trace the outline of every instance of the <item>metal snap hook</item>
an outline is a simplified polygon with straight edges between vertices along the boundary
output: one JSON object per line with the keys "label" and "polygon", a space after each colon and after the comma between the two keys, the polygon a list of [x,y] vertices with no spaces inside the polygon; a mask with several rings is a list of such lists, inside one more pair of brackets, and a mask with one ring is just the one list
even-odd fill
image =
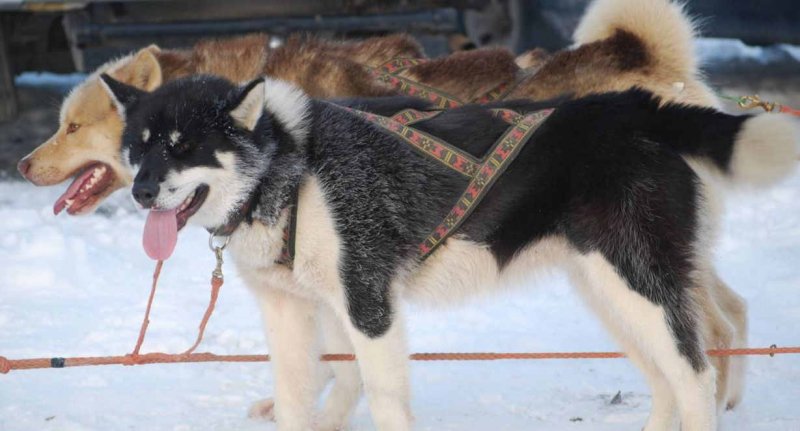
{"label": "metal snap hook", "polygon": [[213,233],[211,233],[208,241],[209,249],[213,252],[221,251],[225,249],[229,243],[231,238],[230,236],[219,236]]}

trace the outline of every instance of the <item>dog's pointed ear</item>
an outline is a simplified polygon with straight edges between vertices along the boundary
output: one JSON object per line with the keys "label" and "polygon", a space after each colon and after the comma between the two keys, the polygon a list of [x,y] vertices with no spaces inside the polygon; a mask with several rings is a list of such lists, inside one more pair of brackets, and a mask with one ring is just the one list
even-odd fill
{"label": "dog's pointed ear", "polygon": [[126,110],[127,110],[134,106],[139,99],[147,93],[144,91],[116,80],[107,74],[104,73],[100,75],[100,81],[115,104],[119,113],[124,116]]}
{"label": "dog's pointed ear", "polygon": [[162,85],[163,81],[162,68],[158,58],[161,53],[161,49],[156,45],[153,44],[140,50],[113,73],[116,78],[126,83],[142,90],[150,92]]}
{"label": "dog's pointed ear", "polygon": [[137,87],[149,92],[154,90],[158,87],[162,85],[163,81],[162,69],[157,57],[161,50],[157,45],[152,44],[137,53],[134,63],[137,67],[133,70],[134,78],[133,84]]}
{"label": "dog's pointed ear", "polygon": [[239,89],[233,95],[230,105],[230,114],[236,124],[248,130],[252,131],[260,118],[263,112],[265,104],[265,83],[263,78],[257,78]]}

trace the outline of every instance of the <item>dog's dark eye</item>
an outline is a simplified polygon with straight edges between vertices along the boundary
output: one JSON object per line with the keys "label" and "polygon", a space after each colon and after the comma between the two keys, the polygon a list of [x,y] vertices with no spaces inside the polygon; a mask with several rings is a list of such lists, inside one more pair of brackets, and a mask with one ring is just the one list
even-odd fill
{"label": "dog's dark eye", "polygon": [[69,123],[67,127],[66,133],[69,134],[71,134],[77,131],[81,127],[80,124],[74,123]]}
{"label": "dog's dark eye", "polygon": [[186,153],[191,148],[190,144],[186,141],[180,141],[170,146],[171,152],[175,155],[180,155]]}

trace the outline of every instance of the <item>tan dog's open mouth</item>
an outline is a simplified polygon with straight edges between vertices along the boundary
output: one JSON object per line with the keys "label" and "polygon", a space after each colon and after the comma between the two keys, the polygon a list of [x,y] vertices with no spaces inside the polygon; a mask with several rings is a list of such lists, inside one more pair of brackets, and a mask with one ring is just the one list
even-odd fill
{"label": "tan dog's open mouth", "polygon": [[83,210],[90,208],[101,199],[104,194],[112,185],[116,176],[112,168],[105,163],[93,161],[86,165],[78,171],[79,173],[65,192],[57,200],[54,205],[53,210],[56,215],[66,208],[68,214],[73,215],[81,214]]}

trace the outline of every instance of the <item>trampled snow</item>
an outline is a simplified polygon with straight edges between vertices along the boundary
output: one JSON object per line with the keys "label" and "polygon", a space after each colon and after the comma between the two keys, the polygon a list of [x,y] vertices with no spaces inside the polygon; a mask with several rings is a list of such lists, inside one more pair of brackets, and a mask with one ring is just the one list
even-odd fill
{"label": "trampled snow", "polygon": [[[0,219],[4,228],[0,243],[0,354],[9,358],[124,354],[132,349],[143,313],[153,266],[140,247],[144,214],[135,210],[125,192],[118,192],[99,214],[75,218],[52,215],[50,206],[60,192],[59,188],[41,189],[18,182],[0,183]],[[126,367],[122,366],[15,371],[0,377],[0,430],[273,430],[274,424],[246,418],[249,403],[272,393],[273,380],[269,364],[204,363]],[[573,360],[412,363],[413,408],[418,430],[639,430],[648,415],[650,397],[642,377],[625,359]],[[721,275],[749,302],[751,346],[800,345],[800,215],[800,175],[764,193],[731,195],[716,260]],[[409,305],[411,351],[578,351],[617,350],[606,334],[559,273],[495,296],[477,299],[464,306],[440,311]],[[209,295],[208,279],[214,263],[204,230],[190,226],[182,234],[175,254],[165,265],[143,351],[181,352],[191,344]],[[800,430],[800,356],[751,357],[744,401],[737,411],[723,414],[722,430]],[[267,352],[257,309],[230,262],[225,268],[226,282],[201,350],[225,354]],[[354,420],[354,430],[373,429],[363,401]],[[621,391],[622,403],[609,404],[616,393]]]}

